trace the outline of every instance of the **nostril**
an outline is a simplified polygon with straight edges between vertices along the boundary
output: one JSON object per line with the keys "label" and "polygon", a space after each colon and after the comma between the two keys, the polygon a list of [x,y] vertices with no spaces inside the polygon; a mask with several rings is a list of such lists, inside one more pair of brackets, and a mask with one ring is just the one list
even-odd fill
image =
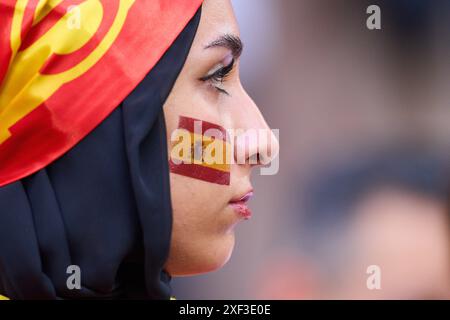
{"label": "nostril", "polygon": [[248,129],[245,131],[241,130],[239,135],[235,136],[235,157],[237,164],[264,165],[268,164],[277,156],[279,148],[277,136],[271,129],[266,128],[262,129]]}
{"label": "nostril", "polygon": [[276,134],[270,129],[261,130],[259,148],[258,152],[259,156],[259,161],[261,165],[268,165],[278,154],[279,147],[278,143],[278,139],[276,138]]}
{"label": "nostril", "polygon": [[260,165],[261,163],[261,157],[259,153],[259,152],[255,154],[254,154],[249,157],[248,162],[251,165]]}

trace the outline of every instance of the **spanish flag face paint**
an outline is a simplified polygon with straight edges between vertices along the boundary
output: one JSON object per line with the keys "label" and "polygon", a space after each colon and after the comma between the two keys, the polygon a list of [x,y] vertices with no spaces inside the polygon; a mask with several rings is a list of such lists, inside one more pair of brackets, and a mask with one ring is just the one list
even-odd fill
{"label": "spanish flag face paint", "polygon": [[187,117],[180,117],[179,122],[178,129],[173,132],[171,136],[170,167],[171,172],[177,174],[211,183],[222,185],[230,185],[230,174],[232,155],[232,145],[229,137],[226,131],[223,127],[209,122]]}
{"label": "spanish flag face paint", "polygon": [[68,151],[98,125],[117,107],[156,64],[200,7],[202,0],[18,0],[0,1],[0,187],[25,177],[45,167]]}

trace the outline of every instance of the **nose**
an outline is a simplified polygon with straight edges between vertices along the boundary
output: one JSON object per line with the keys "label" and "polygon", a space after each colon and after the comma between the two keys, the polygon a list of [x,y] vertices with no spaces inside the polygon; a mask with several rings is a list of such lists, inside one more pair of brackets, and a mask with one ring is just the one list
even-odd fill
{"label": "nose", "polygon": [[239,108],[239,113],[236,117],[235,125],[234,146],[234,157],[237,164],[242,165],[249,165],[252,167],[270,164],[279,155],[279,149],[278,130],[271,129],[266,122],[258,107],[245,91]]}

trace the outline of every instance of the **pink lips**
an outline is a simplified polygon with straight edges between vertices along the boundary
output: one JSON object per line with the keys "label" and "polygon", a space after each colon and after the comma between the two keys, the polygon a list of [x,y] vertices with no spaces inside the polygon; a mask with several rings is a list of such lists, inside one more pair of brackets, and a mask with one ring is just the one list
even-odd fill
{"label": "pink lips", "polygon": [[237,200],[231,200],[230,204],[240,216],[246,220],[250,219],[252,215],[252,211],[248,208],[247,203],[249,199],[253,196],[253,191],[251,191],[239,199]]}

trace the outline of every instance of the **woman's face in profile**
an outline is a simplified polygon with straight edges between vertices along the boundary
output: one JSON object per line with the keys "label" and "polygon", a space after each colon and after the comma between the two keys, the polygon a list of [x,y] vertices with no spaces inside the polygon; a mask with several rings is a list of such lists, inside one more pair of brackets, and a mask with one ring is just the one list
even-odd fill
{"label": "woman's face in profile", "polygon": [[[239,59],[242,49],[237,24],[230,0],[205,0],[202,9],[202,15],[198,30],[185,64],[164,107],[168,141],[168,153],[171,160],[171,171],[170,176],[173,213],[173,225],[171,247],[166,269],[173,276],[189,275],[213,271],[224,265],[229,258],[234,246],[234,227],[237,223],[250,217],[250,213],[245,203],[251,195],[253,190],[250,180],[251,170],[261,163],[267,164],[271,159],[261,157],[260,150],[265,148],[266,154],[275,155],[278,151],[278,143],[272,133],[262,147],[259,141],[250,144],[245,132],[249,130],[269,130],[258,108],[242,87],[239,76]],[[243,130],[223,136],[224,141],[232,141],[231,158],[236,159],[237,149],[243,150],[245,159],[252,159],[257,161],[236,161],[230,164],[213,165],[195,164],[176,165],[172,162],[175,143],[172,135],[180,128],[192,134],[195,121],[204,130],[208,128],[218,130]],[[192,135],[193,149],[197,148],[195,139],[207,134],[200,130],[200,135]],[[206,145],[200,141],[200,150]]]}

